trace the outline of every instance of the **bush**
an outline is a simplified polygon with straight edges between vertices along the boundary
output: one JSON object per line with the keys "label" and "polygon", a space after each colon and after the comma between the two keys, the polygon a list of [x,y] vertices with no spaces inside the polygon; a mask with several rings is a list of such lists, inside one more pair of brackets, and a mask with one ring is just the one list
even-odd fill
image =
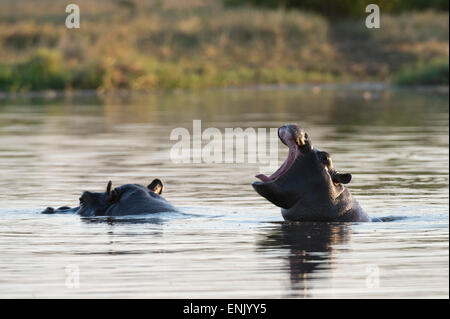
{"label": "bush", "polygon": [[61,56],[58,52],[46,50],[39,50],[36,54],[24,62],[15,66],[12,73],[13,87],[37,90],[50,88],[58,90],[64,89],[69,78],[68,72],[64,71],[64,67]]}
{"label": "bush", "polygon": [[103,68],[99,66],[99,64],[94,61],[90,62],[80,67],[71,72],[70,85],[72,88],[81,89],[97,89],[102,85],[105,72]]}
{"label": "bush", "polygon": [[3,89],[8,89],[9,87],[12,71],[11,73],[11,67],[8,67],[10,66],[0,64],[0,90]]}
{"label": "bush", "polygon": [[394,83],[400,85],[449,85],[449,61],[447,60],[445,61],[438,61],[427,64],[414,69],[408,69],[401,72],[394,77]]}

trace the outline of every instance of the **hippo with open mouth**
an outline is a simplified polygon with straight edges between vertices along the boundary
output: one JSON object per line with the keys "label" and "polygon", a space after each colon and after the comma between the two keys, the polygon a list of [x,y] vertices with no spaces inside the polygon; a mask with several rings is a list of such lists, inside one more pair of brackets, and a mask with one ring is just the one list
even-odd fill
{"label": "hippo with open mouth", "polygon": [[111,180],[108,184],[105,192],[98,193],[90,192],[84,192],[80,198],[80,205],[74,208],[66,207],[61,207],[57,209],[49,207],[41,213],[47,214],[62,213],[76,213],[82,216],[88,217],[97,216],[118,216],[142,214],[148,214],[166,212],[177,212],[177,209],[174,207],[161,196],[163,188],[163,184],[159,179],[155,179],[147,187],[136,184],[127,184],[113,189]]}
{"label": "hippo with open mouth", "polygon": [[308,135],[303,128],[296,125],[286,125],[279,128],[278,133],[281,142],[289,148],[289,153],[287,159],[275,173],[268,177],[262,174],[255,176],[261,180],[252,184],[256,192],[277,206],[281,208],[283,218],[288,221],[326,221],[349,222],[365,222],[370,221],[369,217],[362,209],[358,203],[343,184],[348,184],[351,180],[351,174],[345,173],[339,173],[333,168],[332,161],[329,154],[314,147]]}

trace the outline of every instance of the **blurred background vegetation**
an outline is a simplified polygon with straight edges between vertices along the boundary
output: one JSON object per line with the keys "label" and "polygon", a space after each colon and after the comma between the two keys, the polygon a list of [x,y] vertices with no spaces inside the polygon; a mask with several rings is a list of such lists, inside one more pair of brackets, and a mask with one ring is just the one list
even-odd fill
{"label": "blurred background vegetation", "polygon": [[325,16],[338,18],[343,17],[359,17],[365,15],[365,9],[367,5],[374,3],[381,7],[383,13],[397,13],[430,9],[449,12],[449,0],[359,0],[346,0],[332,1],[310,0],[224,0],[224,3],[229,6],[237,6],[248,5],[271,8],[299,9],[302,10],[312,11]]}
{"label": "blurred background vegetation", "polygon": [[[383,81],[406,85],[448,84],[449,34],[448,1],[438,0],[342,0],[336,1],[285,0],[77,0],[81,13],[81,29],[66,29],[65,25],[67,0],[2,0],[0,4],[0,91],[84,89],[108,90],[121,89],[146,90],[157,88],[189,88],[222,87],[261,84],[279,84]],[[365,6],[369,3],[378,3],[381,9],[381,29],[366,29],[365,24]]]}

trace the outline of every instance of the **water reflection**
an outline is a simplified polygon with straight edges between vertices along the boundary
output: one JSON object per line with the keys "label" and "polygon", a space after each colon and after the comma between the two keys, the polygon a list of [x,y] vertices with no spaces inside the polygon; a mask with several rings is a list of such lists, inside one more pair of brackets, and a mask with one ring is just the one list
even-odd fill
{"label": "water reflection", "polygon": [[138,218],[140,217],[133,218],[129,218],[123,217],[125,218],[107,217],[80,217],[83,222],[89,224],[95,223],[102,224],[102,223],[113,226],[115,225],[132,224],[130,225],[149,224],[161,225],[168,219],[165,219],[158,217]]}
{"label": "water reflection", "polygon": [[267,249],[275,249],[287,252],[287,260],[291,286],[291,290],[290,297],[310,297],[309,291],[315,278],[314,273],[322,271],[329,271],[333,269],[333,246],[343,244],[349,241],[351,234],[351,224],[333,223],[315,223],[282,223],[270,231],[266,238],[259,243],[259,247],[263,251]]}

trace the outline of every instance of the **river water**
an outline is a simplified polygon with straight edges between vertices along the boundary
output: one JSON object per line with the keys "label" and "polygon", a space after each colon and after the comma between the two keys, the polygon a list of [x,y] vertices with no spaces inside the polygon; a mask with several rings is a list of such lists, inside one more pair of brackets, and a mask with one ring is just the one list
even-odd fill
{"label": "river water", "polygon": [[[140,298],[384,298],[449,297],[448,213],[449,209],[449,91],[423,90],[398,90],[375,87],[305,87],[212,90],[196,92],[121,93],[102,96],[87,94],[59,97],[44,96],[4,98],[0,102],[0,297],[13,298],[85,297]],[[176,163],[169,154],[176,141],[170,140],[171,130],[180,127],[193,131],[193,120],[201,120],[202,130],[213,127],[222,132],[227,128],[276,128],[287,123],[297,123],[306,128],[314,144],[331,154],[336,169],[354,174],[349,189],[371,217],[395,217],[395,221],[353,224],[314,223],[284,224],[279,210],[254,192],[251,185],[259,171],[271,173],[262,163]],[[182,209],[183,213],[110,219],[100,218],[89,219],[74,215],[40,215],[40,211],[48,206],[76,205],[83,190],[103,191],[109,179],[116,185],[131,183],[147,184],[156,176],[164,181],[164,197]],[[278,166],[285,158],[288,150],[279,142],[275,141],[278,148]]]}

